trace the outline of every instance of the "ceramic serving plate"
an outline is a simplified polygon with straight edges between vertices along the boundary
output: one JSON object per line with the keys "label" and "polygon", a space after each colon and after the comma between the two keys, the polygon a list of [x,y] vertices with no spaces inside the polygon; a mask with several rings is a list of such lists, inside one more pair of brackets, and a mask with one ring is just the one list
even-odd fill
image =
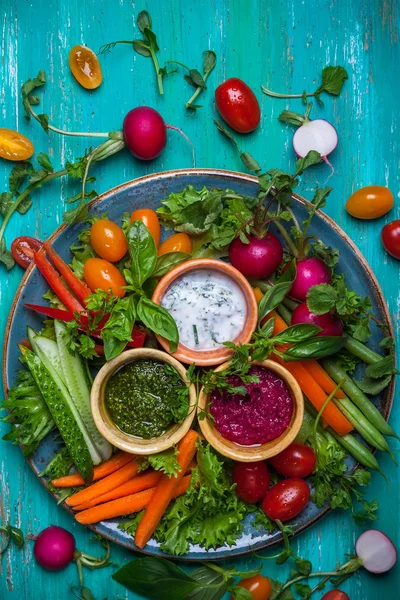
{"label": "ceramic serving plate", "polygon": [[[252,196],[257,192],[257,179],[251,176],[227,171],[207,169],[188,169],[155,174],[137,179],[119,186],[102,195],[91,203],[91,212],[101,214],[107,212],[110,219],[120,223],[123,212],[145,207],[158,208],[162,199],[172,192],[178,192],[190,184],[199,190],[202,186],[233,189],[241,194]],[[362,296],[370,296],[374,313],[379,321],[390,324],[390,319],[380,287],[373,273],[364,258],[349,237],[328,217],[318,213],[313,219],[310,234],[316,234],[328,245],[338,248],[341,256],[338,271],[344,273],[349,286]],[[7,325],[3,352],[3,378],[6,392],[15,383],[17,371],[20,367],[17,343],[25,337],[27,324],[39,330],[42,318],[23,306],[26,302],[43,304],[42,297],[49,287],[36,268],[30,267],[24,275],[12,305]],[[252,524],[253,516],[249,514],[244,523],[243,534],[233,547],[226,546],[208,552],[198,546],[192,545],[189,552],[182,558],[189,560],[213,560],[238,556],[270,546],[280,541],[282,535],[278,532],[271,533],[256,530]],[[62,226],[57,229],[51,238],[58,253],[66,260],[70,260],[69,248],[84,225],[77,224],[69,227]],[[36,475],[41,472],[60,446],[50,434],[42,443],[29,462]],[[133,550],[137,550],[131,537],[117,528],[120,519],[99,523],[94,530],[109,539]],[[310,502],[307,507],[291,524],[297,533],[312,525],[329,511],[328,507],[318,509]],[[386,418],[389,414],[393,395],[393,384],[377,400],[379,408]],[[305,216],[305,200],[294,195],[294,212],[301,222]],[[381,333],[374,325],[370,345],[374,350],[378,350]],[[143,552],[154,555],[163,555],[155,541],[151,540]],[[167,237],[170,233],[163,231],[163,238]],[[349,460],[349,466],[354,467],[355,463]]]}

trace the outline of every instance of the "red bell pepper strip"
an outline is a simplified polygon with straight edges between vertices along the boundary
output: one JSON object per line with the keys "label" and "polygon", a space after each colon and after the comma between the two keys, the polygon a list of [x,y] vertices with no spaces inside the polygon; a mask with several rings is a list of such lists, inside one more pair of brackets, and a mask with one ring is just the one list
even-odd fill
{"label": "red bell pepper strip", "polygon": [[27,303],[25,306],[42,314],[51,318],[63,321],[63,322],[67,322],[75,320],[74,313],[61,309],[38,305]]}
{"label": "red bell pepper strip", "polygon": [[54,249],[49,241],[45,241],[43,245],[49,257],[69,286],[74,293],[79,299],[80,301],[84,303],[88,296],[92,293],[89,287],[75,275],[71,269],[63,260]]}
{"label": "red bell pepper strip", "polygon": [[65,286],[59,274],[49,262],[46,258],[44,250],[34,252],[34,261],[40,272],[44,277],[51,288],[66,307],[71,313],[77,312],[79,313],[85,310],[81,303],[77,300]]}

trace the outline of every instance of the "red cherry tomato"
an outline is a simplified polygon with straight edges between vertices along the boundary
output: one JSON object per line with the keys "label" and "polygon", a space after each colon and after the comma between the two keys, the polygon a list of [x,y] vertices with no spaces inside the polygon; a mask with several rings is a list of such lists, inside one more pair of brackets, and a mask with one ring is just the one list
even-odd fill
{"label": "red cherry tomato", "polygon": [[288,477],[295,477],[304,478],[311,474],[314,469],[316,462],[316,454],[312,448],[304,444],[294,442],[279,454],[269,459],[269,462],[279,473]]}
{"label": "red cherry tomato", "polygon": [[[270,596],[272,590],[272,586],[270,580],[266,577],[260,574],[255,575],[255,576],[240,580],[237,585],[247,590],[251,593],[253,600],[268,600]],[[231,595],[231,600],[235,599],[235,596]]]}
{"label": "red cherry tomato", "polygon": [[387,252],[396,258],[400,260],[400,220],[396,220],[384,226],[381,233],[382,242]]}
{"label": "red cherry tomato", "polygon": [[236,462],[233,469],[233,480],[236,485],[236,493],[242,500],[248,503],[256,503],[261,501],[268,489],[270,484],[270,475],[266,464],[263,460],[259,462],[252,462],[248,463]]}
{"label": "red cherry tomato", "polygon": [[274,485],[266,494],[262,503],[262,508],[269,518],[273,520],[279,520],[284,522],[295,517],[303,511],[309,500],[310,496],[310,489],[306,482],[299,478],[289,478],[281,481]]}
{"label": "red cherry tomato", "polygon": [[42,246],[42,242],[32,237],[26,236],[22,236],[15,238],[11,245],[11,252],[14,259],[22,268],[27,269],[33,260],[33,253],[39,250]]}
{"label": "red cherry tomato", "polygon": [[118,225],[107,219],[99,219],[93,223],[90,233],[90,242],[95,252],[102,258],[111,262],[116,262],[122,259],[125,255],[128,249],[127,241],[124,232]]}
{"label": "red cherry tomato", "polygon": [[238,78],[230,78],[218,87],[215,92],[216,105],[220,114],[232,129],[242,133],[248,133],[256,129],[260,121],[260,109],[258,101],[254,93],[248,85]]}
{"label": "red cherry tomato", "polygon": [[159,247],[160,241],[160,226],[158,218],[156,213],[151,209],[137,209],[132,213],[131,218],[131,223],[137,220],[141,220],[144,224],[149,230],[154,239],[157,248]]}
{"label": "red cherry tomato", "polygon": [[350,600],[350,597],[344,592],[340,590],[334,589],[336,590],[331,590],[325,594],[324,595],[321,600]]}
{"label": "red cherry tomato", "polygon": [[117,268],[111,263],[105,260],[98,258],[90,258],[84,263],[83,273],[84,279],[90,289],[94,292],[98,289],[101,289],[107,292],[111,290],[112,294],[122,298],[126,293],[123,287],[126,283],[123,277]]}

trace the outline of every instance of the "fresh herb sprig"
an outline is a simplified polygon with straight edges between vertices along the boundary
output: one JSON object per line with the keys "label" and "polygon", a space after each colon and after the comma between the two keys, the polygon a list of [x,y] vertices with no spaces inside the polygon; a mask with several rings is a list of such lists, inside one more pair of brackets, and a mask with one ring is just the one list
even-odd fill
{"label": "fresh herb sprig", "polygon": [[307,104],[307,97],[315,97],[318,102],[322,103],[320,96],[324,92],[331,95],[338,96],[346,79],[348,79],[348,74],[345,68],[341,66],[330,66],[325,67],[322,71],[321,82],[320,86],[313,93],[308,93],[305,91],[301,94],[292,94],[278,93],[271,90],[262,85],[261,88],[266,95],[277,98],[301,98],[304,104]]}
{"label": "fresh herb sprig", "polygon": [[207,49],[203,54],[203,75],[196,69],[192,69],[181,62],[174,60],[167,61],[167,63],[180,65],[189,72],[183,76],[185,80],[189,85],[197,89],[186,103],[184,107],[194,112],[203,106],[194,103],[203,90],[206,89],[206,82],[213,69],[215,68],[216,62],[216,52]]}
{"label": "fresh herb sprig", "polygon": [[24,545],[24,535],[22,531],[14,526],[10,525],[0,525],[0,533],[3,533],[6,539],[5,545],[1,548],[0,553],[0,560],[4,556],[11,542],[18,548],[21,549]]}

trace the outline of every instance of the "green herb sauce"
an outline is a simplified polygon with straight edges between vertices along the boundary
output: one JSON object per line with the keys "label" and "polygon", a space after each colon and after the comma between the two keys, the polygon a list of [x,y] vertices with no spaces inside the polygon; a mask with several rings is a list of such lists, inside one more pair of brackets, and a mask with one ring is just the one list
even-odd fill
{"label": "green herb sauce", "polygon": [[111,419],[120,430],[130,435],[147,439],[162,435],[171,424],[182,421],[188,413],[189,400],[188,389],[175,369],[164,363],[152,360],[142,359],[128,364],[113,374],[107,384],[105,394],[105,403]]}

